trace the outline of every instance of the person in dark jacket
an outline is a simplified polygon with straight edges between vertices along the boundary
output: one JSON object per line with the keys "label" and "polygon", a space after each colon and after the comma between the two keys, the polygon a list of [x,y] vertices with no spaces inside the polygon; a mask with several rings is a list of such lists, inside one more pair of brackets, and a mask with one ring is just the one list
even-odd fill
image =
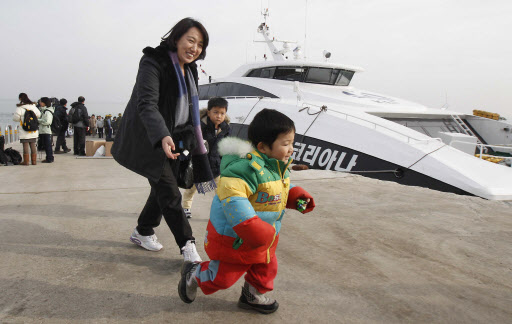
{"label": "person in dark jacket", "polygon": [[[201,127],[204,140],[206,140],[208,144],[208,157],[213,176],[215,177],[215,182],[218,183],[220,176],[220,169],[221,157],[218,151],[218,143],[221,139],[230,135],[231,130],[229,124],[229,119],[227,116],[228,102],[224,98],[214,97],[209,100],[207,109],[203,109],[201,112]],[[195,187],[193,187],[184,191],[182,204],[187,218],[192,218],[191,210],[193,198],[197,191]]]}
{"label": "person in dark jacket", "polygon": [[[178,22],[164,37],[157,48],[146,47],[143,51],[144,55],[140,61],[135,85],[126,108],[111,151],[116,161],[127,168],[147,178],[152,189],[146,203],[138,219],[138,225],[134,230],[130,238],[132,242],[150,251],[157,251],[162,248],[153,229],[160,224],[162,215],[173,234],[185,262],[200,262],[201,258],[197,252],[191,227],[181,205],[181,194],[177,185],[176,174],[179,164],[178,158],[182,152],[176,151],[179,137],[185,143],[196,141],[198,135],[202,136],[198,120],[193,133],[177,132],[196,122],[189,116],[199,115],[199,109],[195,112],[197,105],[197,84],[198,76],[195,60],[204,59],[209,39],[207,31],[201,23],[190,18],[186,18]],[[189,149],[194,160],[194,155],[207,160],[204,143]],[[205,154],[194,153],[202,146]]]}
{"label": "person in dark jacket", "polygon": [[[68,120],[73,124],[73,129],[74,155],[86,156],[85,145],[86,129],[89,125],[89,118],[88,114],[87,109],[84,104],[86,99],[82,96],[78,97],[78,102],[71,103],[71,108],[68,116]],[[73,117],[74,113],[78,108],[78,120],[73,121]]]}
{"label": "person in dark jacket", "polygon": [[[65,135],[68,128],[67,109],[67,100],[63,97],[59,102],[59,104],[55,110],[55,118],[58,118],[61,122],[62,127],[58,132],[55,150],[55,154],[67,153],[71,150],[67,146],[65,138]],[[62,146],[62,152],[60,149]]]}

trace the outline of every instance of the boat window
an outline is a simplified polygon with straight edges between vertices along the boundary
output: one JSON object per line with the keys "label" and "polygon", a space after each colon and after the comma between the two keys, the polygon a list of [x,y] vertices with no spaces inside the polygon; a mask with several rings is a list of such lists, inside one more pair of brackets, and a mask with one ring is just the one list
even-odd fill
{"label": "boat window", "polygon": [[312,83],[324,84],[328,84],[332,85],[340,72],[341,71],[337,69],[323,68],[314,68],[312,67],[307,70],[309,70],[307,76],[305,82]]}
{"label": "boat window", "polygon": [[[216,96],[221,97],[257,97],[278,98],[277,96],[264,90],[251,86],[243,84],[231,82],[220,82],[222,83],[209,84],[209,88],[206,95],[200,97],[200,100],[207,100],[211,98]],[[216,90],[212,92],[212,88]]]}
{"label": "boat window", "polygon": [[265,78],[291,81],[295,81],[319,84],[343,86],[348,86],[355,72],[348,70],[331,68],[315,67],[296,67],[293,66],[289,67],[274,67],[254,69],[247,74],[247,77]]}
{"label": "boat window", "polygon": [[306,68],[298,67],[277,67],[274,73],[274,74],[273,78],[276,79],[290,81],[303,81],[303,77],[305,69]]}
{"label": "boat window", "polygon": [[354,73],[353,71],[350,71],[338,69],[322,68],[310,67],[305,81],[309,83],[326,84],[342,86],[348,86]]}
{"label": "boat window", "polygon": [[353,71],[344,70],[340,70],[340,72],[337,77],[336,80],[335,85],[342,86],[348,86],[355,72]]}
{"label": "boat window", "polygon": [[251,71],[247,74],[247,77],[260,77],[262,69],[255,69]]}
{"label": "boat window", "polygon": [[198,93],[199,100],[206,100],[209,88],[209,84],[204,84],[206,85],[199,85],[198,89],[199,91],[199,95]]}
{"label": "boat window", "polygon": [[252,71],[248,73],[247,77],[251,77],[268,78],[273,78],[275,70],[275,67],[271,67],[269,68],[263,68],[252,70]]}
{"label": "boat window", "polygon": [[218,88],[217,84],[210,84],[210,85],[207,96],[208,98],[208,99],[216,96],[217,94],[217,88]]}
{"label": "boat window", "polygon": [[260,77],[263,78],[273,78],[276,68],[274,67],[270,68],[266,68],[262,69]]}
{"label": "boat window", "polygon": [[233,91],[235,90],[233,86],[236,83],[228,82],[222,82],[224,83],[220,83],[218,87],[217,96],[221,97],[232,96],[233,96],[232,93],[236,93]]}
{"label": "boat window", "polygon": [[278,97],[274,95],[261,89],[251,86],[246,85],[244,84],[232,83],[233,86],[232,90],[235,95],[233,96],[248,97],[265,97],[276,98]]}

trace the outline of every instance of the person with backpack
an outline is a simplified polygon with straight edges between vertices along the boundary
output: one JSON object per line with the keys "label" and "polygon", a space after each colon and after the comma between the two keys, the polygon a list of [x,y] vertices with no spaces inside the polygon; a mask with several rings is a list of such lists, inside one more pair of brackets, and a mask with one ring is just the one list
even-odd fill
{"label": "person with backpack", "polygon": [[83,96],[78,97],[78,102],[71,103],[71,107],[69,114],[69,120],[73,125],[73,133],[74,151],[74,155],[85,156],[85,137],[86,129],[89,125],[89,118],[88,114],[87,109],[84,104],[85,100]]}
{"label": "person with backpack", "polygon": [[[61,127],[57,134],[57,138],[56,145],[54,153],[56,154],[67,153],[71,150],[67,147],[66,140],[66,133],[69,124],[67,118],[67,100],[63,98],[59,100],[59,105],[55,109],[55,113],[54,118],[59,119],[61,123]],[[60,149],[62,146],[62,152]]]}
{"label": "person with backpack", "polygon": [[20,122],[21,127],[19,130],[20,141],[23,145],[23,161],[19,165],[29,165],[29,146],[30,148],[32,164],[36,166],[37,155],[36,142],[39,135],[38,128],[38,119],[41,115],[40,111],[32,101],[28,97],[26,93],[20,93],[19,98],[20,102],[17,106],[15,113],[13,115],[13,121]]}
{"label": "person with backpack", "polygon": [[42,139],[46,154],[46,158],[41,163],[50,163],[54,162],[54,159],[52,145],[52,131],[51,127],[54,116],[54,107],[51,107],[51,103],[49,97],[42,97],[39,102],[41,109],[41,116],[39,120],[40,125],[39,130],[40,136]]}

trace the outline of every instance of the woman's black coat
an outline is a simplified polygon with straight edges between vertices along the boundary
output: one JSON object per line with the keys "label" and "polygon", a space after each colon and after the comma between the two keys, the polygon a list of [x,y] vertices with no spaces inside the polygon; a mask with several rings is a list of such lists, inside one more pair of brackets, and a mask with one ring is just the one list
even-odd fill
{"label": "woman's black coat", "polygon": [[[168,160],[161,146],[161,139],[166,136],[173,136],[174,122],[178,92],[178,81],[167,49],[163,43],[156,48],[147,47],[143,50],[144,54],[140,62],[135,85],[129,102],[126,108],[111,151],[114,158],[117,162],[129,169],[155,182],[160,179],[164,164]],[[196,85],[198,77],[196,63],[187,64],[194,77]]]}

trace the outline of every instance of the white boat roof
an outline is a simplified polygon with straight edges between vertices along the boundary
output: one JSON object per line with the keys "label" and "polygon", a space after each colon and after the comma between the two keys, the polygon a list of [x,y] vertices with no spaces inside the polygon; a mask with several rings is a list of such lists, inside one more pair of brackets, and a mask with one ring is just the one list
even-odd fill
{"label": "white boat roof", "polygon": [[253,63],[246,64],[241,66],[232,73],[231,73],[230,77],[241,77],[246,75],[250,71],[254,69],[260,68],[271,67],[290,66],[305,67],[311,67],[330,68],[348,70],[355,72],[362,72],[365,70],[360,67],[342,64],[337,63],[325,62],[313,61],[297,60],[275,61],[270,59],[267,61],[261,61]]}

